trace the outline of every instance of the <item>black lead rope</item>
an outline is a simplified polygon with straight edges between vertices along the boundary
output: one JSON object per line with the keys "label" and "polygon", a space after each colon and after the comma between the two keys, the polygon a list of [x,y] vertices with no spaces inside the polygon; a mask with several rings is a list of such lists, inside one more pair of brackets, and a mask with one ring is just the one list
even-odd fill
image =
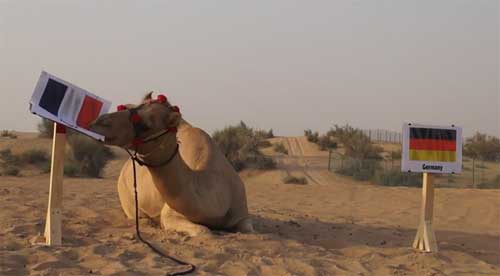
{"label": "black lead rope", "polygon": [[[153,251],[159,255],[172,261],[180,265],[187,265],[191,267],[183,271],[177,272],[167,273],[167,276],[185,275],[189,273],[194,272],[196,268],[193,264],[183,261],[171,256],[167,255],[142,238],[139,227],[138,197],[137,186],[136,165],[136,161],[138,161],[137,154],[137,150],[133,156],[127,149],[127,151],[132,158],[133,168],[133,176],[134,180],[133,185],[134,185],[135,203],[135,222],[136,234],[138,238],[141,242],[145,244]],[[177,149],[169,160],[170,161],[177,153]]]}

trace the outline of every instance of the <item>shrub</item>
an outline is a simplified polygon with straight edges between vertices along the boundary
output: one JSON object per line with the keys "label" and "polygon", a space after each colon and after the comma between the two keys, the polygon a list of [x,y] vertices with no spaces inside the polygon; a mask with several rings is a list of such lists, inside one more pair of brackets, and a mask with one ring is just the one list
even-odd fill
{"label": "shrub", "polygon": [[291,175],[287,175],[282,179],[284,184],[300,184],[304,185],[309,183],[305,177],[296,177]]}
{"label": "shrub", "polygon": [[49,160],[48,160],[44,162],[40,162],[35,164],[38,169],[41,170],[42,173],[49,173],[51,169],[51,164]]}
{"label": "shrub", "polygon": [[92,177],[100,177],[101,171],[105,167],[106,163],[114,157],[114,155],[110,148],[99,142],[92,139],[92,138],[79,134],[75,134],[68,137],[68,141],[71,147],[72,157],[78,167],[78,171],[80,175]]}
{"label": "shrub", "polygon": [[384,186],[401,186],[416,187],[420,187],[422,182],[422,178],[421,174],[417,173],[404,173],[399,170],[395,170],[381,171],[377,171],[373,179],[376,184]]}
{"label": "shrub", "polygon": [[9,149],[3,149],[5,150],[0,150],[0,161],[3,161],[4,164],[10,166],[18,166],[20,163],[19,157],[12,154],[11,150]]}
{"label": "shrub", "polygon": [[14,166],[8,166],[3,169],[3,173],[4,175],[13,176],[19,176],[20,174],[20,169]]}
{"label": "shrub", "polygon": [[337,143],[332,140],[333,136],[323,135],[318,138],[318,142],[317,143],[322,151],[328,150],[331,149],[336,149],[337,147]]}
{"label": "shrub", "polygon": [[304,130],[304,134],[309,142],[316,143],[318,143],[319,139],[319,134],[318,132],[314,132],[313,134],[312,130],[308,129],[306,130]]}
{"label": "shrub", "polygon": [[260,148],[266,148],[272,146],[272,144],[267,140],[259,140],[258,145],[256,145]]}
{"label": "shrub", "polygon": [[53,136],[54,128],[54,122],[50,120],[43,118],[42,119],[38,124],[37,126],[39,133],[39,137],[47,138],[51,138]]}
{"label": "shrub", "polygon": [[275,143],[273,147],[274,151],[279,153],[288,154],[288,150],[286,148],[283,144],[284,143]]}
{"label": "shrub", "polygon": [[17,136],[13,131],[3,130],[0,133],[0,137],[3,137],[15,139],[17,138]]}
{"label": "shrub", "polygon": [[262,139],[267,139],[274,138],[273,130],[271,128],[269,131],[261,130],[256,130],[254,135]]}
{"label": "shrub", "polygon": [[500,139],[496,137],[483,134],[478,132],[472,137],[467,139],[463,151],[464,155],[469,157],[478,159],[486,161],[495,161],[499,160],[500,156]]}
{"label": "shrub", "polygon": [[65,163],[64,168],[64,175],[68,176],[69,177],[75,177],[78,173],[79,169],[78,165],[72,162],[67,162],[69,163]]}
{"label": "shrub", "polygon": [[48,161],[48,155],[45,151],[38,149],[31,149],[21,154],[20,159],[22,163],[34,164]]}
{"label": "shrub", "polygon": [[373,144],[368,136],[362,132],[362,130],[352,127],[348,125],[342,126],[335,125],[334,128],[327,132],[327,136],[335,136],[344,147],[346,152],[346,155],[354,158],[363,159],[381,159],[380,153],[384,151],[382,148]]}
{"label": "shrub", "polygon": [[236,171],[240,171],[245,168],[270,169],[277,167],[275,163],[271,158],[265,156],[259,151],[259,147],[263,145],[263,141],[264,137],[261,134],[257,135],[255,131],[247,126],[243,121],[239,125],[226,127],[222,130],[218,130],[214,132],[213,137],[214,140],[222,152]]}
{"label": "shrub", "polygon": [[276,167],[276,163],[273,159],[263,155],[259,155],[257,156],[251,157],[247,159],[248,164],[249,163],[248,167],[255,168],[255,169],[268,170],[275,169]]}

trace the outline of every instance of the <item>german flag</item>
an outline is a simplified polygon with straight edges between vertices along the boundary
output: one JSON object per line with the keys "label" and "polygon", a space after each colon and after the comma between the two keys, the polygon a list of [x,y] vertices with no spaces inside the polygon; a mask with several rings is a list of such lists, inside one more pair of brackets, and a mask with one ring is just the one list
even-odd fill
{"label": "german flag", "polygon": [[447,162],[456,162],[456,130],[448,129],[418,128],[414,127],[410,127],[410,143],[409,148],[410,150],[409,159],[413,161],[424,161]]}

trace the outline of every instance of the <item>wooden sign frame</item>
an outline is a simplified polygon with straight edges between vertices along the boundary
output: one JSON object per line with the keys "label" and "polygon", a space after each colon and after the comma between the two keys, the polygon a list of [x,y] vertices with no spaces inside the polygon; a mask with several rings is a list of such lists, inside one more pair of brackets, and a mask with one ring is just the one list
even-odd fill
{"label": "wooden sign frame", "polygon": [[63,189],[64,163],[66,140],[66,128],[63,124],[54,123],[54,131],[52,149],[51,168],[50,181],[49,196],[47,213],[44,236],[46,245],[51,246],[57,246],[62,244],[62,201]]}

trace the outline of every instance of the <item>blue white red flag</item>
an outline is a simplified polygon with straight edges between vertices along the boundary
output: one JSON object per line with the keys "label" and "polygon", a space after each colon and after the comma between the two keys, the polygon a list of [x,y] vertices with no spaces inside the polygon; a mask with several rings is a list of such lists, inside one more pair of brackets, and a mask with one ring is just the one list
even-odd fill
{"label": "blue white red flag", "polygon": [[92,137],[103,141],[104,137],[89,130],[89,124],[99,116],[108,112],[111,105],[111,102],[101,98],[89,92],[59,78],[46,72],[42,72],[34,91],[30,103],[30,111],[40,116],[65,125]]}

